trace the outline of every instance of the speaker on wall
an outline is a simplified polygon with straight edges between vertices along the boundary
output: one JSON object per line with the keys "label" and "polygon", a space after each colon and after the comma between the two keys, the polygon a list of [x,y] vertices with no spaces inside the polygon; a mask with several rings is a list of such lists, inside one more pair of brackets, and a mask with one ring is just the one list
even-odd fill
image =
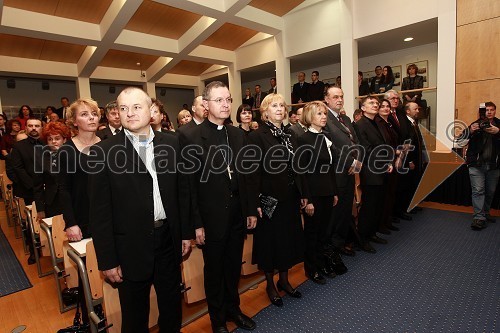
{"label": "speaker on wall", "polygon": [[110,86],[109,88],[109,92],[110,94],[114,94],[116,90],[117,89],[113,86]]}
{"label": "speaker on wall", "polygon": [[160,94],[161,96],[165,96],[166,94],[166,89],[165,88],[161,88],[160,90]]}
{"label": "speaker on wall", "polygon": [[11,89],[15,89],[16,85],[16,83],[14,79],[8,79],[7,82],[7,88]]}
{"label": "speaker on wall", "polygon": [[48,90],[50,89],[50,85],[48,81],[42,81],[42,90]]}

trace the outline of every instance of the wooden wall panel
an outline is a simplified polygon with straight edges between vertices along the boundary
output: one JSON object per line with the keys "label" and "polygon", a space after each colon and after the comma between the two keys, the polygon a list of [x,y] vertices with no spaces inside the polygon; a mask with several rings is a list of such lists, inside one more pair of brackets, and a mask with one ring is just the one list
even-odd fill
{"label": "wooden wall panel", "polygon": [[248,5],[273,14],[281,17],[305,1],[303,0],[289,0],[285,1],[265,0],[252,0]]}
{"label": "wooden wall panel", "polygon": [[[496,79],[494,80],[489,80],[457,84],[456,87],[456,108],[458,113],[456,118],[461,120],[469,124],[478,118],[478,109],[480,103],[490,101],[494,102],[497,106],[497,110],[499,109],[500,105],[500,79]],[[500,115],[499,111],[497,111],[497,117],[499,117]]]}
{"label": "wooden wall panel", "polygon": [[456,66],[457,70],[456,83],[460,83],[481,80],[500,78],[500,17],[463,26],[457,28],[457,49]]}
{"label": "wooden wall panel", "polygon": [[500,0],[457,0],[457,26],[494,18],[500,16]]}

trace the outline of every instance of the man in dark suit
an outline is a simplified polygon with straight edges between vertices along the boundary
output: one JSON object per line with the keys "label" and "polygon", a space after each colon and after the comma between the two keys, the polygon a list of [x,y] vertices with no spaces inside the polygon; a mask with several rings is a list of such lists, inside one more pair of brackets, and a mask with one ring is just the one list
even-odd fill
{"label": "man in dark suit", "polygon": [[361,238],[363,250],[370,253],[375,253],[376,251],[369,242],[371,241],[385,245],[387,241],[377,236],[376,233],[383,211],[385,194],[386,177],[386,173],[391,173],[393,170],[392,162],[395,156],[390,156],[385,159],[379,157],[383,149],[388,149],[383,135],[380,131],[375,121],[375,117],[378,113],[379,106],[379,102],[377,98],[373,96],[367,96],[362,101],[363,116],[356,124],[357,133],[361,145],[364,149],[364,154],[363,167],[360,174],[362,193],[362,202],[359,214],[358,229]]}
{"label": "man in dark suit", "polygon": [[96,132],[96,134],[102,141],[117,134],[122,131],[122,127],[120,118],[120,114],[115,100],[106,105],[106,117],[108,121],[108,125],[103,129]]}
{"label": "man in dark suit", "polygon": [[61,100],[61,104],[62,106],[56,110],[56,112],[59,116],[60,119],[62,119],[66,120],[66,112],[70,110],[69,109],[70,103],[68,98],[66,97],[62,97]]}
{"label": "man in dark suit", "polygon": [[323,100],[324,94],[324,88],[325,86],[323,82],[319,80],[319,72],[317,71],[313,71],[311,77],[312,82],[309,84],[307,94],[307,101]]}
{"label": "man in dark suit", "polygon": [[330,86],[325,93],[324,98],[327,103],[328,111],[328,117],[325,131],[329,133],[334,145],[341,150],[340,158],[336,166],[336,180],[339,198],[338,203],[334,209],[334,219],[332,235],[332,244],[339,252],[352,256],[355,252],[344,247],[346,241],[347,241],[352,223],[352,207],[354,198],[355,180],[354,174],[360,172],[362,164],[358,159],[358,154],[357,150],[353,149],[358,143],[358,138],[349,117],[341,113],[344,103],[344,97],[342,89],[334,86]]}
{"label": "man in dark suit", "polygon": [[[259,109],[262,101],[267,95],[268,94],[262,91],[261,90],[261,86],[256,84],[255,89],[254,102],[253,109]],[[253,120],[259,122],[257,123],[262,123],[261,117],[260,110],[256,110],[258,111],[254,111],[253,118]]]}
{"label": "man in dark suit", "polygon": [[149,298],[151,285],[154,285],[158,300],[159,318],[158,324],[161,332],[179,332],[181,324],[180,271],[181,256],[190,251],[189,232],[181,232],[181,216],[178,207],[179,203],[178,198],[179,194],[187,185],[182,183],[182,176],[176,172],[176,162],[179,152],[179,144],[176,136],[153,131],[150,125],[152,101],[148,95],[138,88],[130,87],[123,90],[118,97],[117,102],[124,131],[99,143],[91,148],[91,156],[95,157],[89,164],[89,187],[91,231],[94,242],[99,268],[109,282],[117,284],[119,293],[122,316],[122,332],[148,332]]}
{"label": "man in dark suit", "polygon": [[297,136],[297,138],[306,132],[307,132],[307,128],[301,121],[303,110],[303,108],[299,108],[296,112],[297,118],[297,122],[294,124],[290,126],[290,130]]}
{"label": "man in dark suit", "polygon": [[209,314],[214,332],[227,332],[226,320],[234,321],[240,328],[251,330],[256,327],[255,322],[240,311],[239,303],[238,285],[241,268],[243,244],[246,228],[253,229],[256,224],[257,207],[248,199],[246,177],[240,173],[242,169],[236,157],[245,144],[246,137],[242,130],[235,127],[222,125],[231,113],[232,98],[226,85],[219,81],[213,81],[206,86],[203,95],[203,104],[208,113],[207,119],[200,125],[181,132],[179,137],[186,165],[196,165],[197,170],[189,174],[190,196],[179,198],[183,206],[181,210],[190,210],[192,227],[195,231],[197,245],[202,246],[204,261],[204,282]]}
{"label": "man in dark suit", "polygon": [[[15,176],[13,180],[13,191],[15,196],[23,198],[26,204],[31,204],[34,198],[33,190],[35,174],[35,170],[40,170],[41,154],[42,144],[39,139],[42,131],[42,123],[40,119],[31,118],[27,120],[26,127],[28,138],[15,143],[14,144],[8,162]],[[30,256],[28,259],[28,264],[35,264],[34,250],[32,245],[32,241],[27,239],[30,252]],[[30,236],[28,232],[26,236]]]}
{"label": "man in dark suit", "polygon": [[274,77],[270,79],[270,83],[271,87],[268,91],[268,94],[275,94],[277,93],[276,78]]}
{"label": "man in dark suit", "polygon": [[207,110],[204,108],[202,100],[202,96],[200,95],[201,96],[196,96],[193,101],[191,111],[192,109],[191,115],[192,113],[192,120],[188,123],[178,128],[178,131],[182,132],[194,127],[204,122],[205,119],[207,118],[208,114]]}
{"label": "man in dark suit", "polygon": [[309,84],[310,83],[305,82],[305,73],[303,72],[299,72],[297,76],[298,80],[298,82],[293,85],[292,94],[292,103],[295,104],[300,103],[304,103],[308,101],[307,95]]}

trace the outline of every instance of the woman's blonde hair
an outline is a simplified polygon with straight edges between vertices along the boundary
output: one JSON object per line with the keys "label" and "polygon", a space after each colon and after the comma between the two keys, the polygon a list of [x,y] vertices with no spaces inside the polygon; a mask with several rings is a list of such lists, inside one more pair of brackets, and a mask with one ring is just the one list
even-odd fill
{"label": "woman's blonde hair", "polygon": [[[287,111],[287,105],[284,98],[281,94],[277,93],[275,94],[269,94],[265,96],[261,103],[260,108],[261,115],[262,115],[267,112],[267,108],[268,109],[270,104],[277,101],[282,101],[284,105],[285,109],[285,111]],[[285,119],[288,114],[288,113],[289,112],[285,112]]]}
{"label": "woman's blonde hair", "polygon": [[307,103],[303,108],[303,110],[300,121],[303,125],[309,127],[311,126],[313,117],[316,112],[320,110],[325,110],[323,111],[327,112],[327,109],[324,103],[319,101],[314,101]]}
{"label": "woman's blonde hair", "polygon": [[78,106],[79,107],[83,105],[88,107],[93,111],[97,112],[98,116],[98,121],[99,121],[101,117],[101,113],[98,105],[96,101],[91,98],[81,98],[76,100],[69,106],[69,110],[66,113],[66,123],[72,130],[77,129],[77,125],[76,127],[75,124]]}

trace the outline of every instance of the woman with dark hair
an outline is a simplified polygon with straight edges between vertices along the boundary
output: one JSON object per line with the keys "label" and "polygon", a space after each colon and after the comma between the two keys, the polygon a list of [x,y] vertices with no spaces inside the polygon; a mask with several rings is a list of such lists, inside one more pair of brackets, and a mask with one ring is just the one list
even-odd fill
{"label": "woman with dark hair", "polygon": [[[403,78],[402,86],[401,90],[403,91],[406,90],[419,89],[423,88],[424,83],[424,79],[421,75],[417,75],[418,71],[418,67],[414,64],[410,64],[407,69],[407,77]],[[422,94],[421,90],[418,92],[412,92],[404,93],[403,100],[404,104],[410,102],[414,102],[420,105]]]}
{"label": "woman with dark hair", "polygon": [[[248,136],[249,150],[255,149],[255,156],[260,156],[258,163],[258,168],[248,175],[249,199],[255,201],[260,219],[254,233],[253,262],[257,264],[259,268],[264,271],[267,283],[266,292],[271,302],[276,306],[283,306],[283,301],[277,290],[282,290],[292,297],[300,298],[301,294],[298,290],[292,287],[288,279],[288,270],[303,259],[303,234],[300,213],[299,209],[304,208],[308,200],[308,191],[302,177],[294,172],[293,159],[297,145],[295,135],[286,132],[283,122],[287,115],[287,107],[283,96],[279,94],[268,94],[262,101],[260,108],[261,114],[266,113],[268,118],[256,131],[252,131]],[[278,283],[274,284],[274,279],[275,270],[279,272]]]}
{"label": "woman with dark hair", "polygon": [[46,123],[50,122],[50,116],[52,113],[56,113],[56,108],[53,106],[47,106],[46,109],[44,116],[43,115],[42,120],[45,124]]}
{"label": "woman with dark hair", "polygon": [[383,69],[383,73],[379,83],[379,93],[383,93],[389,90],[391,90],[394,84],[395,80],[391,66],[384,66]]}
{"label": "woman with dark hair", "polygon": [[249,88],[246,88],[245,91],[245,95],[242,100],[242,104],[246,104],[250,106],[251,108],[254,104],[254,98],[251,94],[251,92]]}
{"label": "woman with dark hair", "polygon": [[250,105],[246,104],[241,104],[243,105],[240,105],[237,111],[236,117],[236,121],[241,124],[238,127],[246,133],[244,134],[248,134],[253,130],[249,127],[252,121],[252,109]]}
{"label": "woman with dark hair", "polygon": [[30,118],[34,117],[33,111],[30,106],[26,105],[22,105],[19,111],[18,115],[19,116],[15,119],[19,121],[22,130],[25,129],[27,120]]}
{"label": "woman with dark hair", "polygon": [[9,155],[13,145],[16,141],[16,137],[19,132],[21,129],[21,123],[16,119],[12,119],[7,122],[6,127],[6,134],[2,136],[1,145],[1,152],[3,156],[7,156]]}

